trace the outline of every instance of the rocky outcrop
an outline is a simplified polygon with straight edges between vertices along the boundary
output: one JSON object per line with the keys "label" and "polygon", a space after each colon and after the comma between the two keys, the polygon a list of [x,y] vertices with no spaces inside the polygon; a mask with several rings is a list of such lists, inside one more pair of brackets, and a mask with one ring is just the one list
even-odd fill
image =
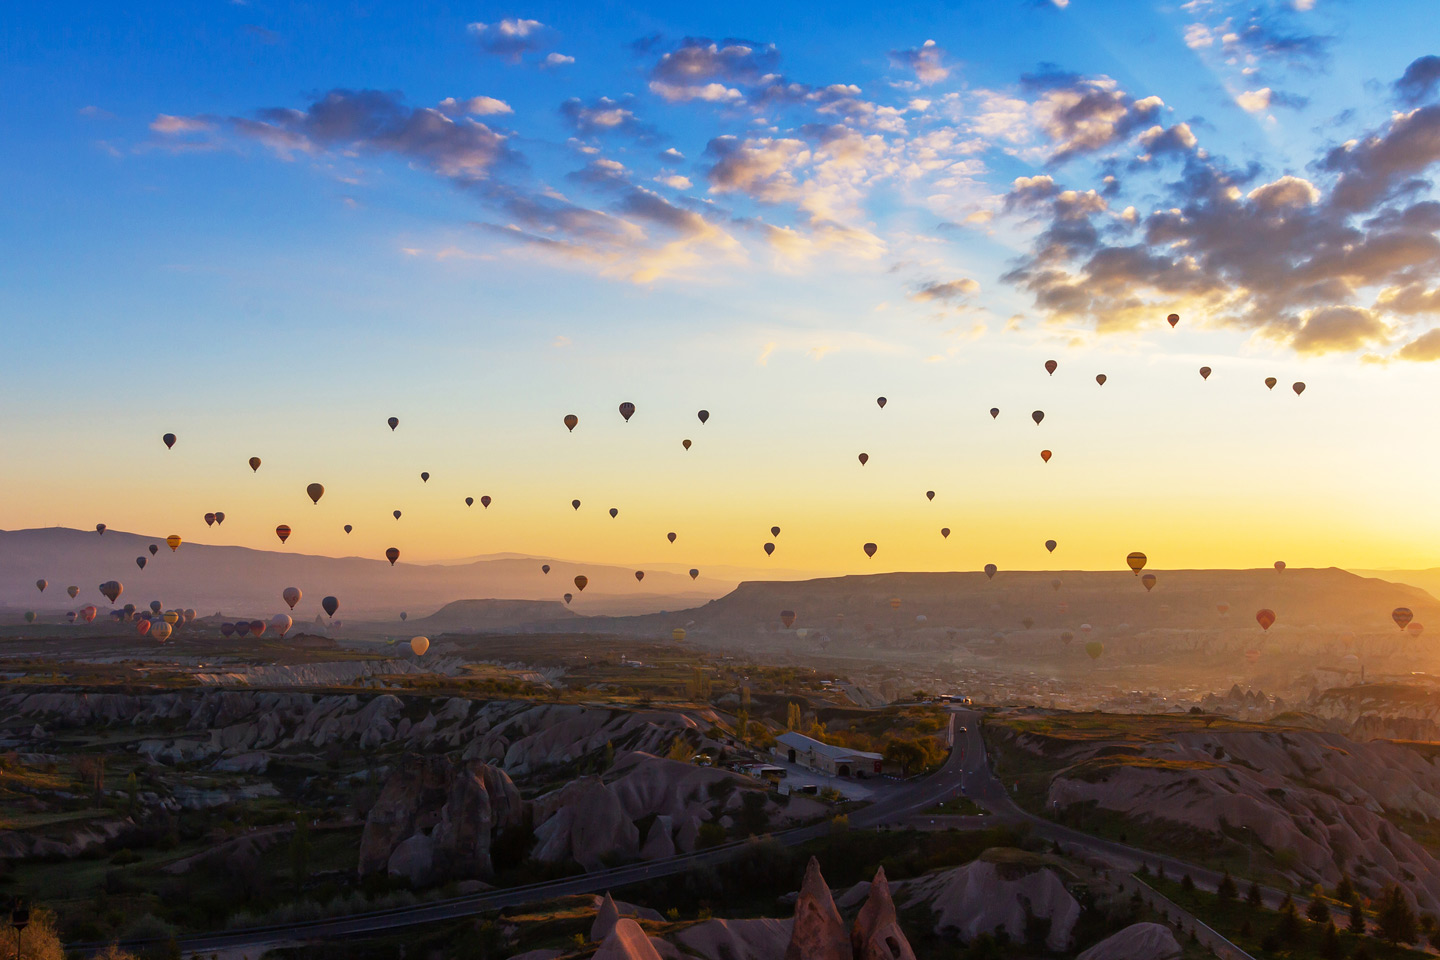
{"label": "rocky outcrop", "polygon": [[793,921],[762,918],[737,920],[712,919],[687,927],[672,938],[686,952],[708,960],[779,960],[791,938]]}
{"label": "rocky outcrop", "polygon": [[523,808],[519,792],[504,771],[473,761],[456,765],[443,756],[407,756],[392,772],[367,817],[360,844],[359,872],[362,876],[382,870],[420,885],[442,877],[485,877],[492,872],[490,845],[497,831],[522,824]]}
{"label": "rocky outcrop", "polygon": [[604,897],[591,927],[589,937],[592,942],[601,942],[607,938],[621,918],[615,903],[608,891]]}
{"label": "rocky outcrop", "polygon": [[573,780],[560,789],[537,799],[532,807],[537,843],[532,855],[537,859],[556,862],[572,860],[589,870],[599,869],[607,858],[633,859],[638,854],[639,830],[625,812],[618,799],[599,777],[590,776]]}
{"label": "rocky outcrop", "polygon": [[968,943],[982,933],[992,933],[1001,926],[1013,940],[1024,942],[1030,917],[1049,920],[1049,932],[1044,941],[1049,949],[1059,952],[1068,946],[1081,909],[1056,874],[1038,858],[1009,849],[986,851],[980,858],[963,866],[908,881],[904,887],[905,906],[927,905],[936,916],[936,933],[952,932]]}
{"label": "rocky outcrop", "polygon": [[628,918],[621,918],[593,956],[593,960],[661,960],[660,955],[642,928],[635,921]]}
{"label": "rocky outcrop", "polygon": [[850,936],[854,960],[915,960],[915,956],[900,926],[888,883],[882,866],[869,886],[867,898],[856,919]]}
{"label": "rocky outcrop", "polygon": [[1179,957],[1182,951],[1169,927],[1157,923],[1145,922],[1131,925],[1085,950],[1077,956],[1076,960],[1172,960]]}
{"label": "rocky outcrop", "polygon": [[818,859],[811,857],[796,904],[791,936],[784,955],[785,960],[852,960],[851,940],[821,872]]}

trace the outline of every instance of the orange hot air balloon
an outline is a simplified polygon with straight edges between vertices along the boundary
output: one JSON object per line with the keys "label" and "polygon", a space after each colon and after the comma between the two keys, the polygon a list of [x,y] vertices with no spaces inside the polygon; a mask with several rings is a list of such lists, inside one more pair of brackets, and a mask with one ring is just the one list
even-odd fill
{"label": "orange hot air balloon", "polygon": [[1052,359],[1045,362],[1044,366],[1048,374],[1052,376],[1058,366],[1058,362]]}
{"label": "orange hot air balloon", "polygon": [[423,656],[429,648],[430,642],[428,638],[424,636],[414,636],[410,642],[410,646],[413,653],[417,656]]}
{"label": "orange hot air balloon", "polygon": [[711,415],[707,409],[702,409],[697,412],[697,417],[702,424],[702,425],[706,423]]}
{"label": "orange hot air balloon", "polygon": [[549,564],[542,564],[542,573],[548,575],[551,568]]}
{"label": "orange hot air balloon", "polygon": [[1208,366],[1203,366],[1198,370],[1203,380],[1207,380],[1213,370]]}
{"label": "orange hot air balloon", "polygon": [[1052,539],[1045,541],[1044,545],[1048,552],[1053,553],[1058,546],[1057,541]]}
{"label": "orange hot air balloon", "polygon": [[991,408],[989,412],[993,419],[997,419],[999,412],[999,408]]}
{"label": "orange hot air balloon", "polygon": [[992,563],[987,563],[983,569],[987,579],[993,579],[998,571],[998,567]]}
{"label": "orange hot air balloon", "polygon": [[770,529],[772,536],[778,538],[781,532],[781,528],[778,526],[772,526]]}
{"label": "orange hot air balloon", "polygon": [[1141,581],[1147,591],[1150,592],[1156,584],[1156,576],[1153,574],[1145,574],[1141,579]]}
{"label": "orange hot air balloon", "polygon": [[172,534],[166,538],[166,543],[174,553],[182,543],[182,538],[178,535]]}
{"label": "orange hot air balloon", "polygon": [[1052,456],[1052,452],[1047,449],[1041,451],[1040,456],[1044,462],[1048,463]]}
{"label": "orange hot air balloon", "polygon": [[1108,379],[1106,375],[1102,373],[1097,375],[1095,379],[1096,379],[1097,384],[1103,386]]}
{"label": "orange hot air balloon", "polygon": [[488,506],[493,502],[491,497],[488,495],[483,495],[480,499],[483,508],[488,509]]}
{"label": "orange hot air balloon", "polygon": [[1406,629],[1407,634],[1413,638],[1417,638],[1422,634],[1424,629],[1423,624],[1416,622],[1411,622]]}
{"label": "orange hot air balloon", "polygon": [[644,577],[644,572],[637,570],[635,573],[636,582],[643,581]]}
{"label": "orange hot air balloon", "polygon": [[572,414],[568,414],[562,419],[568,431],[573,432],[574,428],[578,425],[578,416]]}
{"label": "orange hot air balloon", "polygon": [[388,418],[387,422],[393,433],[397,427],[399,422],[398,418],[393,416]]}
{"label": "orange hot air balloon", "polygon": [[93,622],[98,614],[98,609],[93,605],[86,604],[79,612],[80,618],[87,623]]}
{"label": "orange hot air balloon", "polygon": [[252,469],[252,472],[257,472],[262,462],[259,457],[253,456],[249,458],[248,462]]}
{"label": "orange hot air balloon", "polygon": [[677,538],[677,534],[674,532],[668,532],[667,537],[668,541],[673,544]]}
{"label": "orange hot air balloon", "polygon": [[868,461],[869,457],[867,453],[862,452],[858,456],[858,460],[863,467]]}
{"label": "orange hot air balloon", "polygon": [[275,533],[282,543],[286,542],[292,531],[290,525],[282,524],[275,527]]}
{"label": "orange hot air balloon", "polygon": [[688,451],[691,448],[692,444],[689,439],[683,439],[682,444],[683,448]]}
{"label": "orange hot air balloon", "polygon": [[951,532],[950,528],[946,527],[942,527],[940,531],[942,538],[948,538]]}
{"label": "orange hot air balloon", "polygon": [[899,598],[892,598],[889,602],[892,609],[899,609],[902,603]]}
{"label": "orange hot air balloon", "polygon": [[282,598],[287,604],[292,611],[302,598],[302,593],[298,587],[286,587],[282,592]]}
{"label": "orange hot air balloon", "polygon": [[402,517],[402,512],[397,509],[392,512],[393,517],[398,521]]}
{"label": "orange hot air balloon", "polygon": [[1178,323],[1180,319],[1179,315],[1172,313],[1167,316],[1167,321],[1173,329]]}
{"label": "orange hot air balloon", "polygon": [[691,578],[693,580],[697,579],[699,575],[699,571],[698,568],[693,568],[688,571]]}
{"label": "orange hot air balloon", "polygon": [[1257,622],[1262,628],[1266,632],[1276,621],[1276,614],[1271,610],[1267,608],[1257,611],[1255,618]]}
{"label": "orange hot air balloon", "polygon": [[782,623],[786,629],[790,628],[794,623],[796,616],[794,610],[781,610],[780,617]]}
{"label": "orange hot air balloon", "polygon": [[1413,613],[1408,607],[1397,607],[1392,612],[1392,619],[1402,631],[1413,619]]}
{"label": "orange hot air balloon", "polygon": [[873,558],[878,549],[878,545],[872,542],[868,542],[863,545],[862,549],[869,558]]}
{"label": "orange hot air balloon", "polygon": [[389,547],[385,552],[385,556],[392,566],[396,563],[400,554],[399,550],[394,547]]}
{"label": "orange hot air balloon", "polygon": [[1130,569],[1138,575],[1140,570],[1144,568],[1148,559],[1144,553],[1136,551],[1130,553],[1127,557],[1127,563]]}
{"label": "orange hot air balloon", "polygon": [[612,519],[618,517],[618,509],[611,507],[608,512]]}
{"label": "orange hot air balloon", "polygon": [[687,635],[687,631],[684,628],[679,627],[672,629],[672,639],[677,642],[681,642],[685,640]]}
{"label": "orange hot air balloon", "polygon": [[766,542],[763,547],[764,551],[766,552],[767,556],[773,555],[775,548],[775,544],[772,542]]}
{"label": "orange hot air balloon", "polygon": [[318,504],[319,499],[322,497],[325,491],[323,485],[316,483],[310,483],[306,489],[307,495],[312,499],[312,503]]}
{"label": "orange hot air balloon", "polygon": [[139,619],[136,623],[137,631],[140,636],[146,636],[151,628],[151,621],[147,619]]}
{"label": "orange hot air balloon", "polygon": [[1037,426],[1043,421],[1045,415],[1043,411],[1037,410],[1032,412],[1032,418]]}
{"label": "orange hot air balloon", "polygon": [[1277,378],[1273,377],[1266,377],[1264,382],[1268,389],[1273,390],[1274,387],[1278,382]]}
{"label": "orange hot air balloon", "polygon": [[213,526],[215,520],[215,516],[213,512],[211,513],[206,513],[203,518],[208,526]]}
{"label": "orange hot air balloon", "polygon": [[1292,386],[1293,391],[1298,396],[1302,394],[1306,388],[1306,384],[1303,382],[1295,382]]}
{"label": "orange hot air balloon", "polygon": [[626,401],[619,404],[619,411],[625,421],[628,422],[635,412],[636,408],[633,403]]}
{"label": "orange hot air balloon", "polygon": [[573,581],[578,590],[583,592],[588,583],[588,578],[583,575],[577,575]]}
{"label": "orange hot air balloon", "polygon": [[1283,561],[1275,561],[1274,566],[1277,572],[1283,572],[1286,568],[1286,563]]}
{"label": "orange hot air balloon", "polygon": [[878,406],[882,409],[886,406],[887,402],[888,402],[886,397],[882,396],[878,397],[876,401]]}
{"label": "orange hot air balloon", "polygon": [[572,508],[577,511],[581,505],[581,501],[577,499],[571,501]]}

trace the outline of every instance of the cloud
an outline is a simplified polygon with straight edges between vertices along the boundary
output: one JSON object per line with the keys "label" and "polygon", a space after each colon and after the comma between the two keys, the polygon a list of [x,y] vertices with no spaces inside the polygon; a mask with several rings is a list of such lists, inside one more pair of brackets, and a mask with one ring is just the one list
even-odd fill
{"label": "cloud", "polygon": [[548,53],[542,63],[542,67],[551,68],[568,65],[575,63],[574,57],[555,52]]}
{"label": "cloud", "polygon": [[1273,91],[1268,87],[1264,87],[1258,90],[1243,92],[1235,96],[1235,101],[1245,112],[1260,113],[1269,109]]}
{"label": "cloud", "polygon": [[449,116],[465,115],[480,116],[513,114],[513,108],[504,101],[489,96],[477,96],[464,100],[457,100],[453,98],[446,98],[437,105],[437,109]]}
{"label": "cloud", "polygon": [[932,40],[926,40],[921,47],[889,51],[889,59],[893,64],[912,70],[921,84],[930,85],[948,78],[950,71],[943,63],[945,52]]}
{"label": "cloud", "polygon": [[775,341],[770,341],[765,344],[756,360],[757,366],[766,366],[770,357],[774,352],[778,345]]}
{"label": "cloud", "polygon": [[1227,30],[1221,38],[1226,52],[1235,56],[1253,58],[1257,61],[1277,61],[1294,67],[1311,68],[1323,65],[1328,59],[1328,50],[1334,39],[1324,35],[1299,32],[1286,32],[1273,20],[1256,13],[1243,27]]}
{"label": "cloud", "polygon": [[1298,353],[1316,355],[1333,352],[1351,352],[1360,348],[1387,341],[1390,330],[1372,310],[1354,306],[1330,306],[1311,311],[1306,314],[1299,329],[1290,340],[1290,346]]}
{"label": "cloud", "polygon": [[1320,164],[1322,169],[1339,175],[1332,201],[1341,208],[1354,211],[1365,209],[1400,192],[1412,191],[1429,184],[1418,176],[1440,157],[1440,104],[1418,108],[1392,118],[1387,129],[1358,140],[1352,140],[1330,151]]}
{"label": "cloud", "polygon": [[547,32],[543,24],[533,19],[503,19],[495,23],[489,24],[479,22],[469,23],[467,30],[484,52],[500,57],[517,64],[525,54],[538,51],[542,39]]}
{"label": "cloud", "polygon": [[1431,329],[1401,347],[1395,355],[1398,359],[1419,362],[1432,362],[1440,359],[1440,329]]}
{"label": "cloud", "polygon": [[673,189],[680,190],[689,190],[693,185],[690,179],[682,175],[676,174],[662,174],[654,178],[655,181]]}
{"label": "cloud", "polygon": [[152,132],[164,135],[174,135],[206,132],[214,129],[214,123],[211,119],[203,117],[188,117],[163,114],[159,114],[149,125]]}
{"label": "cloud", "polygon": [[1097,152],[1122,142],[1137,130],[1154,125],[1164,107],[1163,100],[1153,96],[1137,100],[1124,91],[1109,76],[1085,77],[1059,72],[1052,68],[1022,77],[1022,89],[1037,95],[1037,99],[1027,106],[1033,122],[1053,145],[1048,162],[1057,165],[1077,156]]}
{"label": "cloud", "polygon": [[948,281],[934,281],[923,284],[910,293],[909,298],[917,302],[933,302],[937,301],[953,304],[966,300],[980,290],[980,284],[969,277]]}
{"label": "cloud", "polygon": [[1416,59],[1410,63],[1401,78],[1394,83],[1395,94],[1403,101],[1412,105],[1418,104],[1432,97],[1440,85],[1440,56],[1428,55]]}
{"label": "cloud", "polygon": [[627,97],[619,101],[603,96],[587,102],[574,97],[561,104],[560,111],[579,135],[586,136],[613,134],[631,137],[640,140],[648,140],[654,137],[654,129],[638,120],[631,107],[634,99]]}

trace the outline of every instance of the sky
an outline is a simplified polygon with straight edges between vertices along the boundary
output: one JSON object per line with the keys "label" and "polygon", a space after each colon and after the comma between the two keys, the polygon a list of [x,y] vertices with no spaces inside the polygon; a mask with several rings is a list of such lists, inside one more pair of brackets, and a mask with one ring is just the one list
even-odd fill
{"label": "sky", "polygon": [[0,316],[5,317],[0,527],[93,526],[298,552],[437,560],[510,551],[591,561],[850,573],[950,569],[1122,569],[1129,550],[1145,550],[1153,567],[1339,566],[1389,568],[1440,566],[1440,506],[1433,494],[1440,412],[1440,210],[1431,181],[1440,158],[1440,34],[1431,3],[1294,0],[1283,3],[957,2],[884,9],[857,4],[280,3],[210,0],[194,3],[8,5],[1,9]]}

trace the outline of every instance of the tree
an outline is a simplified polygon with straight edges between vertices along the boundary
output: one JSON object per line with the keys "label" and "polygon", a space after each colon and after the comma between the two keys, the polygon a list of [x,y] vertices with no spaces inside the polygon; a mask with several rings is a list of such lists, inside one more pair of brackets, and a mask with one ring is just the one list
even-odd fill
{"label": "tree", "polygon": [[1257,883],[1252,882],[1247,892],[1246,899],[1248,905],[1252,908],[1257,909],[1263,906],[1263,896]]}
{"label": "tree", "polygon": [[310,874],[309,864],[311,848],[309,837],[309,825],[303,813],[295,814],[295,829],[292,836],[289,849],[292,879],[297,896],[301,893]]}
{"label": "tree", "polygon": [[1238,896],[1238,892],[1236,884],[1230,874],[1226,871],[1217,887],[1217,898],[1223,903],[1228,904],[1236,900]]}
{"label": "tree", "polygon": [[920,746],[912,740],[898,739],[893,739],[886,744],[883,754],[884,758],[900,766],[902,776],[908,776],[910,768],[924,763],[924,752]]}
{"label": "tree", "polygon": [[791,701],[787,706],[786,730],[793,731],[800,729],[802,722],[802,714],[800,704]]}
{"label": "tree", "polygon": [[1322,899],[1317,896],[1311,899],[1307,908],[1306,915],[1307,919],[1318,924],[1322,924],[1327,923],[1330,919],[1330,913],[1329,909]]}
{"label": "tree", "polygon": [[666,756],[670,760],[689,763],[693,757],[694,751],[688,740],[682,735],[675,738],[672,742]]}
{"label": "tree", "polygon": [[1402,888],[1397,884],[1391,884],[1382,891],[1377,909],[1377,924],[1382,937],[1393,944],[1414,942],[1418,935],[1418,921]]}
{"label": "tree", "polygon": [[736,714],[736,735],[738,740],[743,741],[748,739],[749,714],[747,710],[743,708]]}
{"label": "tree", "polygon": [[31,908],[29,924],[19,938],[20,945],[17,959],[16,940],[13,928],[0,930],[0,960],[64,960],[64,949],[55,931],[55,915],[46,908]]}
{"label": "tree", "polygon": [[1327,922],[1322,931],[1318,952],[1322,960],[1343,960],[1343,948],[1336,928],[1333,922]]}
{"label": "tree", "polygon": [[1351,904],[1355,902],[1356,898],[1356,891],[1351,881],[1348,876],[1343,875],[1340,881],[1336,886],[1334,894],[1335,899],[1346,904]]}
{"label": "tree", "polygon": [[1180,886],[1183,891],[1189,893],[1194,891],[1195,885],[1193,880],[1188,873],[1182,875]]}
{"label": "tree", "polygon": [[769,828],[769,817],[766,809],[767,799],[764,793],[757,791],[746,791],[742,796],[741,807],[736,817],[736,827],[743,836],[751,836],[764,833]]}
{"label": "tree", "polygon": [[1348,929],[1353,933],[1359,935],[1363,935],[1365,931],[1365,920],[1362,906],[1358,898],[1350,903],[1348,922]]}
{"label": "tree", "polygon": [[1298,947],[1303,939],[1303,930],[1296,905],[1288,893],[1278,912],[1279,918],[1274,935],[1282,947]]}

